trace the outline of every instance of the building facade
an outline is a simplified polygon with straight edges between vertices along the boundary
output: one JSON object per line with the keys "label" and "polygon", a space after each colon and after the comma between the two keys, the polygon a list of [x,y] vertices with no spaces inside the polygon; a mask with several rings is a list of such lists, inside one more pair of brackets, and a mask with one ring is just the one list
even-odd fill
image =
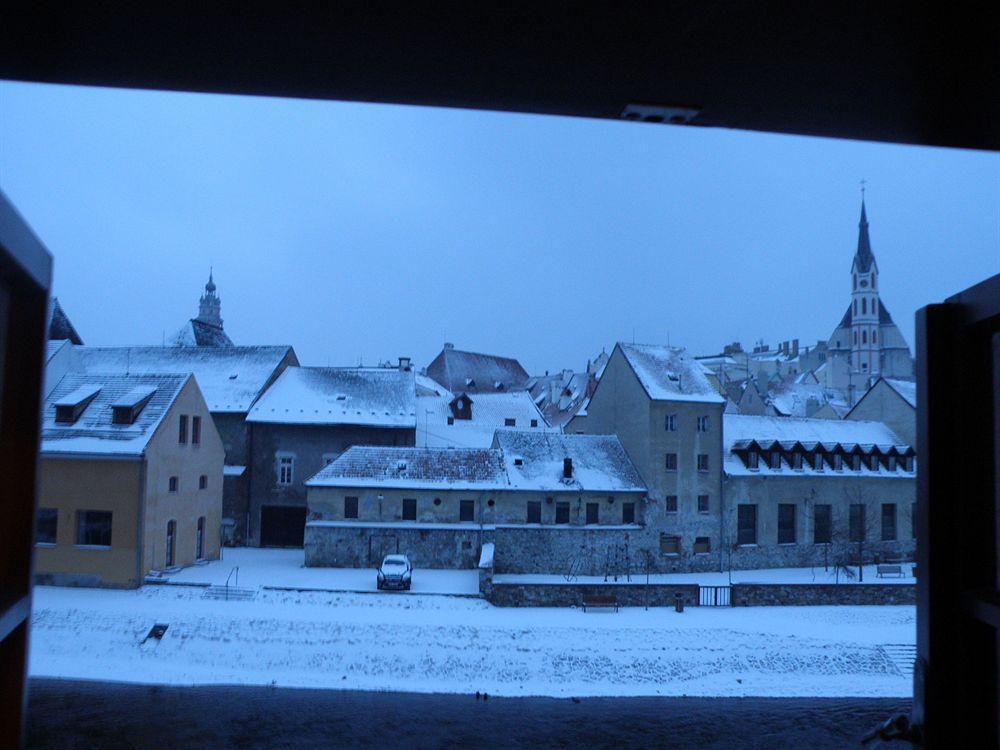
{"label": "building facade", "polygon": [[219,558],[224,449],[198,385],[191,375],[69,375],[47,396],[43,411],[35,570],[39,583],[137,588],[151,571],[187,566],[200,559]]}
{"label": "building facade", "polygon": [[912,381],[904,381],[895,379],[879,378],[844,417],[845,419],[883,422],[906,443],[916,448],[916,383]]}

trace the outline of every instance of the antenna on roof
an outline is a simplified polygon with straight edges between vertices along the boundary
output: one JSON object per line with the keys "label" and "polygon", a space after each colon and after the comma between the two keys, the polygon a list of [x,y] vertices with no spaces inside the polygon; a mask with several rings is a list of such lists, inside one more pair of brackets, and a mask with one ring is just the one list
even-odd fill
{"label": "antenna on roof", "polygon": [[635,342],[635,326],[633,326],[632,329],[632,343],[634,346]]}

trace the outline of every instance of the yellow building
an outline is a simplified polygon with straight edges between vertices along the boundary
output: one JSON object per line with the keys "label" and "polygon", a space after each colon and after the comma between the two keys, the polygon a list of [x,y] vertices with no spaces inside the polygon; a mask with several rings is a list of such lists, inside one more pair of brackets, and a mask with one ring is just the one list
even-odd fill
{"label": "yellow building", "polygon": [[167,374],[115,375],[69,374],[47,395],[43,410],[39,494],[34,572],[37,582],[59,585],[137,587],[150,572],[194,564],[199,559],[218,559],[222,505],[224,447],[194,376]]}

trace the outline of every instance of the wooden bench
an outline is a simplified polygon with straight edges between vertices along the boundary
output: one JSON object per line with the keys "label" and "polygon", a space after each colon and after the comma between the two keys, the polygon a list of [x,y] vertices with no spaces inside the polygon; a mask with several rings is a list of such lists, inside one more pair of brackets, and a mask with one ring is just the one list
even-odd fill
{"label": "wooden bench", "polygon": [[619,609],[616,596],[609,596],[593,595],[591,596],[584,596],[582,601],[584,612],[589,608],[598,609],[613,609],[616,613]]}
{"label": "wooden bench", "polygon": [[878,564],[876,570],[876,577],[883,577],[890,576],[899,577],[905,577],[901,565],[897,564]]}

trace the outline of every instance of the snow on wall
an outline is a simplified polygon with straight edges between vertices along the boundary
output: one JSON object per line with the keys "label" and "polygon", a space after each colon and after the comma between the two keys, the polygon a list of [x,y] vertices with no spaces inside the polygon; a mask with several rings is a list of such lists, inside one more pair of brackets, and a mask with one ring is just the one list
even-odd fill
{"label": "snow on wall", "polygon": [[288,367],[253,407],[246,418],[248,422],[319,425],[347,424],[392,427],[416,427],[416,386],[413,372],[390,368],[338,368]]}

